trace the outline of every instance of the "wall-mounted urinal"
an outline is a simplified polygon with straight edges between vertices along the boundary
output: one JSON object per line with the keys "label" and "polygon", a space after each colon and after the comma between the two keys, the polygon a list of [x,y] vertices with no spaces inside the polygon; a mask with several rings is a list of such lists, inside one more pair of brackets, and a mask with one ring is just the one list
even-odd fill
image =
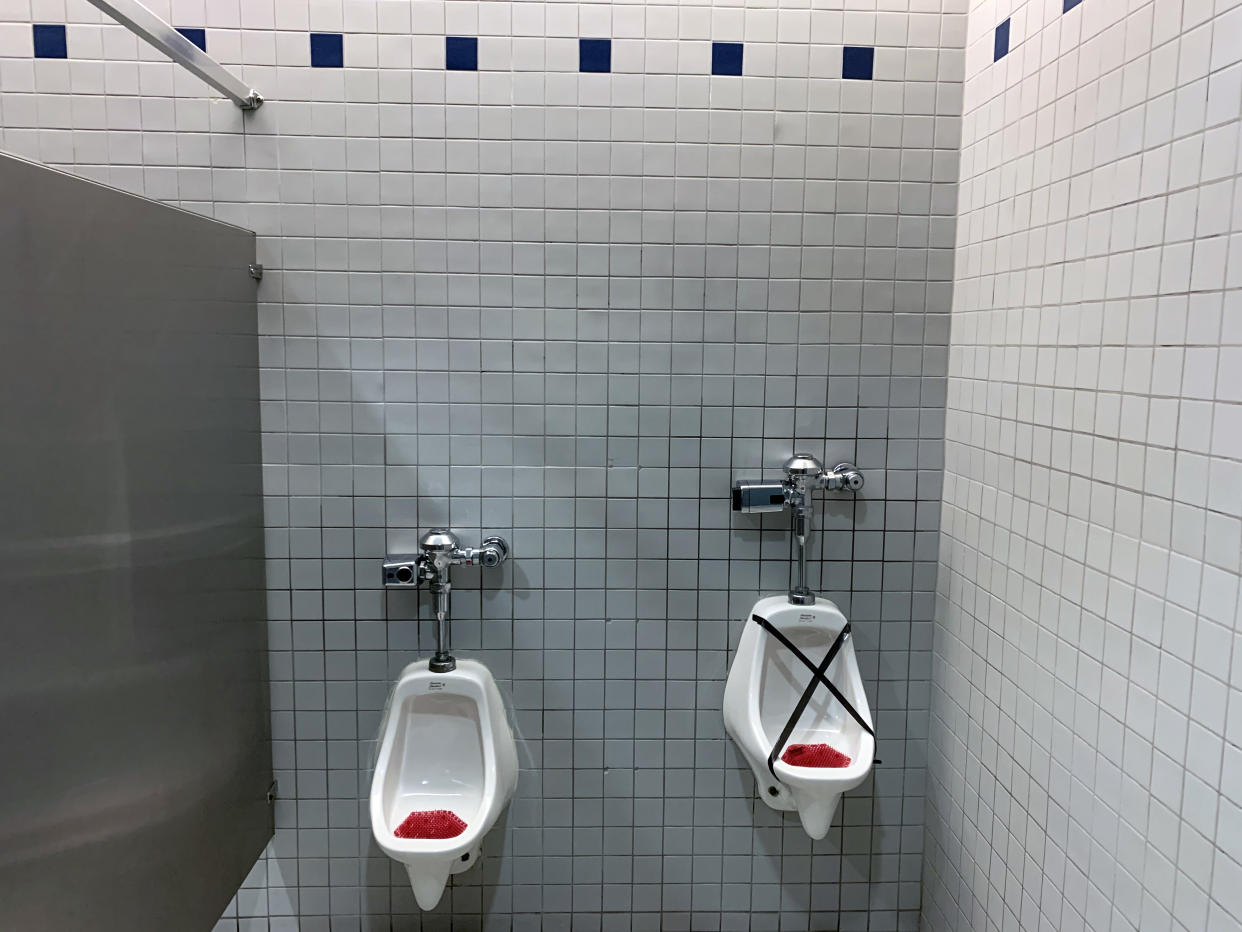
{"label": "wall-mounted urinal", "polygon": [[384,853],[405,865],[418,905],[428,911],[439,902],[450,874],[468,870],[480,857],[482,839],[497,821],[514,792],[518,773],[516,748],[499,691],[487,667],[471,660],[459,660],[451,671],[429,671],[428,661],[418,661],[405,668],[393,692],[382,728],[369,802],[372,832]]}
{"label": "wall-mounted urinal", "polygon": [[875,758],[874,730],[846,619],[834,603],[821,599],[812,605],[795,605],[782,595],[759,600],[743,632],[727,681],[724,696],[724,726],[753,769],[761,798],[774,810],[796,810],[805,830],[814,840],[826,836],[841,795],[866,780]]}
{"label": "wall-mounted urinal", "polygon": [[449,650],[449,619],[450,569],[456,565],[500,566],[509,556],[508,544],[500,537],[488,537],[479,548],[463,548],[453,531],[438,527],[420,537],[418,553],[389,555],[382,569],[385,588],[415,588],[426,583],[436,599],[436,653],[428,660],[414,662],[404,669],[392,693],[380,734],[369,802],[371,829],[380,849],[405,865],[419,908],[430,910],[439,902],[450,874],[465,871],[480,858],[482,838],[492,829],[515,791],[518,774],[516,747],[500,694],[489,670],[477,661],[457,660]]}
{"label": "wall-mounted urinal", "polygon": [[744,513],[792,512],[796,563],[795,581],[786,595],[762,599],[755,605],[743,631],[726,683],[723,712],[726,729],[753,769],[761,797],[774,810],[796,810],[805,830],[814,840],[826,836],[841,794],[865,781],[875,761],[875,733],[856,658],[849,623],[834,603],[820,599],[807,585],[806,551],[813,517],[812,492],[818,489],[858,492],[864,485],[863,475],[849,462],[828,469],[810,454],[796,454],[784,463],[785,478],[779,481],[736,479],[733,488],[733,510]]}

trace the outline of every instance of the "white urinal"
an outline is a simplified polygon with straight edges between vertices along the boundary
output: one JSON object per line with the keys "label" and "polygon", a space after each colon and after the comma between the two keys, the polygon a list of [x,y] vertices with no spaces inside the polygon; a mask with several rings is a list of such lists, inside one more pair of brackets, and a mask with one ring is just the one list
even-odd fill
{"label": "white urinal", "polygon": [[430,672],[426,660],[407,665],[395,686],[382,728],[369,802],[372,831],[381,850],[406,866],[417,902],[423,910],[432,909],[440,899],[450,874],[465,871],[480,858],[482,837],[494,826],[515,790],[518,772],[516,749],[501,697],[490,672],[480,663],[460,659],[452,672]]}
{"label": "white urinal", "polygon": [[[863,782],[873,766],[875,750],[873,726],[851,639],[847,633],[823,674],[866,724],[862,725],[820,680],[769,767],[769,759],[793,714],[831,648],[849,623],[834,603],[821,598],[811,605],[792,605],[784,595],[759,600],[747,622],[729,673],[724,694],[724,719],[727,732],[741,750],[755,773],[760,797],[774,810],[796,810],[805,830],[814,840],[826,836],[841,794]],[[805,656],[812,666],[803,662],[781,641],[782,637]],[[754,619],[764,619],[776,634]]]}

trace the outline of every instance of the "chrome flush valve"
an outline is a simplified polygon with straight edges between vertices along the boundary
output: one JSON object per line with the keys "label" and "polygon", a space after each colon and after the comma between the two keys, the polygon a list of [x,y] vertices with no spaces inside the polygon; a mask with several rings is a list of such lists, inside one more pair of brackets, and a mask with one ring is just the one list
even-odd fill
{"label": "chrome flush valve", "polygon": [[435,598],[437,650],[428,664],[432,672],[445,672],[455,669],[455,660],[449,652],[449,599],[451,591],[450,568],[454,565],[477,565],[494,568],[504,562],[509,554],[508,544],[503,538],[494,536],[484,539],[479,547],[462,548],[458,536],[448,529],[435,527],[419,539],[419,554],[389,555],[383,566],[383,585],[392,588],[416,587],[425,582]]}
{"label": "chrome flush valve", "polygon": [[738,479],[733,484],[733,511],[745,513],[775,512],[790,508],[793,534],[797,545],[797,583],[788,592],[789,601],[794,604],[814,604],[816,594],[806,586],[806,547],[812,529],[813,509],[812,493],[817,489],[857,492],[864,486],[864,477],[852,463],[839,463],[829,471],[813,454],[797,453],[782,464],[786,479],[779,482]]}

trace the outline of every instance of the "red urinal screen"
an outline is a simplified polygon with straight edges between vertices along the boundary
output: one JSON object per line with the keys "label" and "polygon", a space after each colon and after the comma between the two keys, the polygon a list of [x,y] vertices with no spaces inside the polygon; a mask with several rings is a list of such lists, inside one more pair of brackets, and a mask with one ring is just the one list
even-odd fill
{"label": "red urinal screen", "polygon": [[793,766],[821,768],[836,768],[848,766],[851,762],[851,758],[827,744],[793,744],[788,746],[780,757],[782,761]]}
{"label": "red urinal screen", "polygon": [[412,811],[394,831],[395,837],[409,839],[445,839],[459,836],[467,827],[467,823],[447,809]]}

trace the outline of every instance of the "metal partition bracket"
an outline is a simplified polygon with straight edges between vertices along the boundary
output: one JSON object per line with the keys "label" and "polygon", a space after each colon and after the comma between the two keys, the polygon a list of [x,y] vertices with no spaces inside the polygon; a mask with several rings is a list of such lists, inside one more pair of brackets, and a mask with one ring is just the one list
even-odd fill
{"label": "metal partition bracket", "polygon": [[264,100],[259,93],[236,77],[166,22],[137,0],[87,0],[95,7],[108,15],[227,97],[244,111],[257,110]]}

